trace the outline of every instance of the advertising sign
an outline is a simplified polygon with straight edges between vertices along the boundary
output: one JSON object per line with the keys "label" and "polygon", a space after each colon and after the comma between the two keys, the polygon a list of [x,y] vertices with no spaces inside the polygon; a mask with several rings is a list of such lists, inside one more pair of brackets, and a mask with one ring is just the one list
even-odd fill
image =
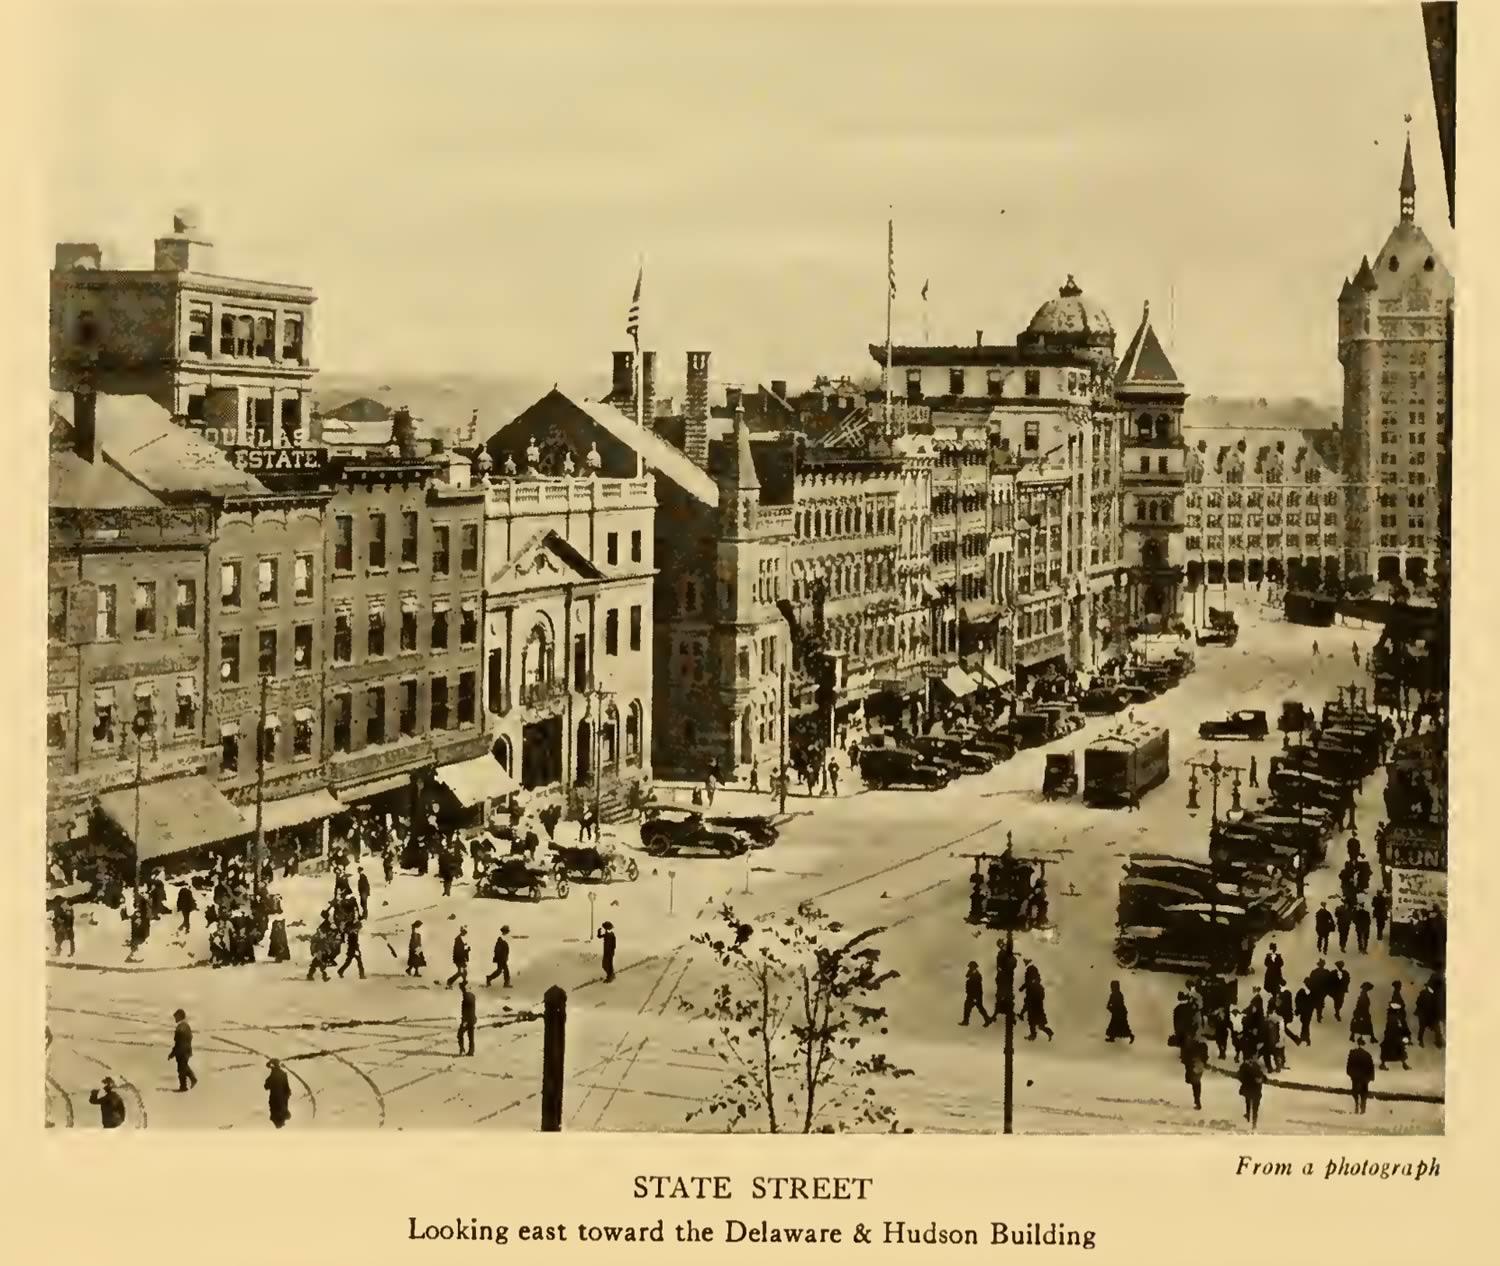
{"label": "advertising sign", "polygon": [[224,449],[225,454],[236,467],[252,474],[319,474],[326,470],[328,463],[328,449],[324,447],[257,447],[235,446]]}
{"label": "advertising sign", "polygon": [[1435,908],[1446,917],[1446,871],[1394,869],[1389,871],[1391,884],[1391,924],[1408,925]]}

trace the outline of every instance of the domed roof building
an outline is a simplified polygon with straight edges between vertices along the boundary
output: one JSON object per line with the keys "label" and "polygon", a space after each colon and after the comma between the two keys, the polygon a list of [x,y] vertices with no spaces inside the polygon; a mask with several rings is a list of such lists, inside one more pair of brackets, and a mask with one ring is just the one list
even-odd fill
{"label": "domed roof building", "polygon": [[1037,309],[1026,330],[1017,337],[1017,347],[1029,351],[1070,349],[1079,352],[1098,365],[1113,365],[1115,330],[1103,306],[1088,297],[1077,284],[1073,276],[1069,275],[1055,298],[1047,300]]}

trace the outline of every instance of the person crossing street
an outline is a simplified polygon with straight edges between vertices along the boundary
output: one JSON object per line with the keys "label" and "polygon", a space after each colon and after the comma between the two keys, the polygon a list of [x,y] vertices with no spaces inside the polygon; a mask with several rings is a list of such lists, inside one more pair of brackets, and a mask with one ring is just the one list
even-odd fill
{"label": "person crossing street", "polygon": [[477,1006],[475,996],[465,979],[462,985],[460,1020],[458,1031],[458,1054],[472,1057],[474,1053],[475,1032],[477,1025]]}
{"label": "person crossing street", "polygon": [[178,1092],[183,1094],[197,1085],[198,1079],[191,1067],[190,1062],[193,1053],[192,1030],[188,1022],[186,1012],[178,1008],[174,1013],[175,1027],[172,1047],[167,1057],[175,1063],[179,1083]]}
{"label": "person crossing street", "polygon": [[983,1000],[983,981],[977,961],[970,960],[966,969],[963,1013],[960,1026],[969,1026],[972,1013],[977,1010],[986,1028],[992,1024],[994,1017],[986,1010]]}
{"label": "person crossing street", "polygon": [[445,987],[451,988],[455,981],[460,982],[463,987],[467,988],[467,971],[470,955],[470,948],[467,941],[467,928],[461,926],[453,944],[452,961],[455,969],[446,982]]}
{"label": "person crossing street", "polygon": [[484,983],[487,987],[498,977],[503,977],[504,988],[510,988],[512,983],[510,970],[508,965],[510,948],[507,938],[510,931],[508,925],[503,925],[494,945],[493,953],[494,971],[488,975]]}

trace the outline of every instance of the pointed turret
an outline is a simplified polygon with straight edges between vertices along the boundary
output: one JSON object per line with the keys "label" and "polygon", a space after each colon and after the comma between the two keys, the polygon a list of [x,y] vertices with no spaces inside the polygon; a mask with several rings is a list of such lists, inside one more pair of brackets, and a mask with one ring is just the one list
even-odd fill
{"label": "pointed turret", "polygon": [[755,468],[749,431],[746,425],[744,407],[742,402],[736,408],[734,418],[734,447],[731,467],[727,475],[726,483],[729,488],[742,492],[758,491],[760,487]]}
{"label": "pointed turret", "polygon": [[1416,187],[1409,132],[1406,141],[1402,174],[1399,187],[1400,201],[1400,219],[1402,223],[1413,223],[1415,212],[1415,197]]}
{"label": "pointed turret", "polygon": [[1357,292],[1350,279],[1346,275],[1338,297],[1338,302],[1341,307],[1351,301],[1356,296]]}
{"label": "pointed turret", "polygon": [[1376,281],[1367,256],[1363,256],[1359,270],[1355,273],[1354,284],[1359,290],[1372,291],[1379,289]]}
{"label": "pointed turret", "polygon": [[1143,314],[1141,323],[1121,359],[1116,377],[1117,388],[1144,387],[1156,388],[1169,387],[1180,388],[1182,384],[1151,325],[1148,301],[1143,306]]}

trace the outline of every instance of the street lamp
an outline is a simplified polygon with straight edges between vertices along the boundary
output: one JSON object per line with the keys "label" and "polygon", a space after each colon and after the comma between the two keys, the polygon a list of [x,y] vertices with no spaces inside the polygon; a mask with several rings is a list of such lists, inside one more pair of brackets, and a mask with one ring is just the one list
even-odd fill
{"label": "street lamp", "polygon": [[1211,822],[1216,826],[1219,820],[1218,805],[1219,786],[1233,773],[1234,779],[1232,790],[1232,811],[1240,811],[1239,778],[1244,768],[1221,763],[1216,749],[1210,762],[1190,761],[1186,765],[1191,771],[1187,809],[1191,813],[1198,809],[1197,797],[1198,785],[1197,775],[1201,772],[1208,780],[1212,789]]}
{"label": "street lamp", "polygon": [[588,715],[593,715],[594,727],[592,742],[594,753],[594,826],[597,843],[600,827],[600,814],[602,783],[602,750],[603,727],[606,719],[605,700],[613,698],[614,692],[607,690],[601,685],[596,685],[584,692],[588,702]]}
{"label": "street lamp", "polygon": [[141,794],[143,778],[143,758],[145,746],[149,742],[154,760],[159,753],[155,735],[154,709],[148,698],[140,703],[131,724],[131,732],[135,742],[136,764],[134,785],[133,874],[133,886],[138,898],[141,879],[141,864],[140,860],[141,844]]}

